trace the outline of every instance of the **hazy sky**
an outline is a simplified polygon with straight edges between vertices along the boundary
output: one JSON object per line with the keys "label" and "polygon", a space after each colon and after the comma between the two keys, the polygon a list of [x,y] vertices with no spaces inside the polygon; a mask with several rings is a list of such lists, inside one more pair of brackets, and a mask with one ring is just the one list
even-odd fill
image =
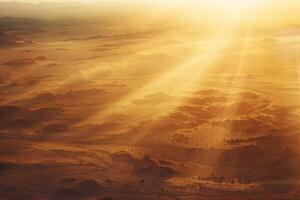
{"label": "hazy sky", "polygon": [[89,2],[94,2],[99,0],[0,0],[0,2],[25,2],[36,3],[51,2],[84,2],[88,3]]}
{"label": "hazy sky", "polygon": [[[234,10],[254,10],[256,16],[258,13],[266,15],[295,16],[299,17],[300,1],[298,0],[233,0],[0,0],[0,2],[12,2],[35,3],[47,3],[51,2],[64,3],[79,2],[83,3],[100,2],[112,2],[125,6],[121,3],[133,2],[139,4],[145,4],[148,8],[149,4],[158,6],[160,9],[163,5],[172,8],[174,5],[177,8],[182,8],[187,10],[191,13],[195,12],[199,13],[200,9],[202,13],[207,11],[210,12],[216,8],[219,10],[226,10],[234,8]],[[18,8],[13,7],[5,8],[0,6],[0,15],[23,15],[30,16],[31,14],[40,15],[44,15],[49,14],[49,11],[45,12],[44,10],[31,10],[33,9],[37,9],[36,7],[32,8],[24,7],[23,9],[20,4]],[[96,9],[97,7],[93,5],[89,8]],[[79,9],[83,12],[85,10],[83,7]],[[54,12],[53,8],[50,12]],[[69,9],[68,11],[70,14],[71,12]],[[53,14],[54,17],[56,14]]]}

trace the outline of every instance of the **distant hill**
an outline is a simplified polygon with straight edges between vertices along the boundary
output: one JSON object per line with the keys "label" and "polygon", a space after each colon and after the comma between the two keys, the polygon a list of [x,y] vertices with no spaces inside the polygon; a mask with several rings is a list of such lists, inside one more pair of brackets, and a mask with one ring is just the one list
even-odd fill
{"label": "distant hill", "polygon": [[0,48],[14,47],[26,45],[33,44],[33,41],[25,39],[11,35],[7,34],[4,32],[0,31]]}
{"label": "distant hill", "polygon": [[67,17],[77,18],[79,19],[83,17],[89,17],[94,16],[94,17],[105,14],[110,13],[110,14],[115,11],[119,12],[133,8],[139,7],[140,3],[130,4],[126,1],[101,1],[94,3],[80,3],[76,2],[62,3],[48,3],[50,2],[41,3],[35,4],[37,3],[13,2],[0,2],[0,16],[25,17],[32,18],[55,19],[59,19]]}
{"label": "distant hill", "polygon": [[43,24],[43,20],[38,19],[34,18],[20,17],[16,17],[2,16],[4,17],[0,17],[0,30],[10,30],[29,29],[39,29]]}

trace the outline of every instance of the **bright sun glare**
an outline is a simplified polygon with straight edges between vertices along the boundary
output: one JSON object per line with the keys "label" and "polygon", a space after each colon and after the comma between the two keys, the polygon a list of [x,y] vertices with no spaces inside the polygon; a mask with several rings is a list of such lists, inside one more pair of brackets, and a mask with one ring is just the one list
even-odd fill
{"label": "bright sun glare", "polygon": [[231,9],[235,10],[236,9],[240,9],[244,10],[247,9],[251,9],[259,4],[257,0],[220,0],[216,2],[225,9]]}

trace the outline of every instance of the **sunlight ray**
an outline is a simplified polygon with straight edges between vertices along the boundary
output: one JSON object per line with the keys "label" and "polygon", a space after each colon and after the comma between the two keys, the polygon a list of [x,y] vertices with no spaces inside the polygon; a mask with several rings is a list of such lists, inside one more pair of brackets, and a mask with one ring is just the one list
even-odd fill
{"label": "sunlight ray", "polygon": [[[247,25],[247,29],[245,35],[243,39],[242,50],[240,55],[239,62],[237,65],[236,69],[234,72],[233,78],[230,82],[230,84],[227,89],[224,89],[224,93],[226,94],[226,99],[224,102],[225,106],[225,110],[223,112],[218,118],[220,120],[224,120],[232,118],[234,118],[237,113],[238,106],[231,107],[229,106],[231,101],[233,100],[232,98],[233,96],[235,101],[236,97],[234,97],[239,90],[239,88],[242,88],[244,84],[245,84],[242,76],[243,74],[243,70],[245,66],[247,57],[248,56],[249,46],[249,40],[251,36],[250,33],[251,25],[251,21],[248,21]],[[218,166],[222,155],[220,155],[220,157],[215,160],[215,166],[212,166],[211,171],[213,175],[216,171],[215,167]],[[219,148],[221,147],[224,142],[226,135],[227,134],[225,134],[217,139],[219,143]],[[228,134],[232,136],[231,130],[232,132],[232,124],[230,124],[228,130]]]}
{"label": "sunlight ray", "polygon": [[[106,61],[108,62],[105,62],[101,65],[97,64],[93,64],[85,66],[82,66],[82,69],[75,71],[70,72],[72,73],[66,73],[64,79],[56,80],[54,85],[52,82],[47,83],[47,85],[42,85],[42,87],[38,85],[34,87],[29,90],[27,90],[23,93],[17,95],[13,98],[8,99],[5,103],[10,103],[20,99],[26,99],[26,98],[36,94],[36,90],[41,91],[41,89],[48,93],[58,93],[66,88],[69,88],[69,84],[70,85],[77,82],[75,81],[84,80],[93,80],[97,77],[97,73],[100,73],[106,65],[111,67],[114,65],[118,65],[121,63],[117,63]],[[161,45],[160,47],[159,42],[154,42],[156,43],[148,45],[148,41],[144,41],[146,42],[139,43],[138,45],[146,45],[146,48],[142,47],[141,51],[154,51],[156,52],[161,50]],[[130,60],[134,58],[137,59],[143,55],[137,54],[132,54],[124,58],[122,58],[122,63],[126,63],[130,61]],[[158,39],[163,36],[160,35],[158,36],[154,36],[153,39]]]}
{"label": "sunlight ray", "polygon": [[[97,121],[103,117],[105,118],[108,115],[112,113],[125,112],[123,110],[134,109],[132,106],[132,102],[137,99],[156,93],[160,93],[171,94],[173,99],[172,103],[177,104],[182,95],[186,92],[194,87],[193,83],[200,77],[203,72],[211,63],[211,62],[215,62],[215,58],[222,48],[219,49],[211,48],[202,55],[198,55],[194,56],[187,62],[181,65],[174,70],[164,75],[158,79],[145,86],[141,87],[140,89],[129,95],[116,104],[111,106],[107,110],[99,112],[99,115],[93,118]],[[175,89],[173,84],[181,79],[185,79],[185,82]],[[221,42],[223,47],[224,47],[226,41],[222,39],[217,41],[214,41],[215,44]],[[166,110],[161,110],[160,115],[169,112]],[[94,121],[92,118],[88,121]],[[143,113],[148,115],[150,113]],[[132,110],[128,113],[131,113]]]}
{"label": "sunlight ray", "polygon": [[[159,78],[148,84],[142,87],[138,90],[122,99],[122,100],[112,105],[107,109],[101,111],[95,116],[87,120],[90,122],[97,123],[97,121],[105,120],[106,117],[114,113],[129,113],[134,116],[142,119],[146,116],[152,118],[154,113],[157,116],[165,115],[175,109],[182,104],[187,92],[191,92],[200,87],[196,83],[210,66],[218,61],[218,60],[223,54],[224,49],[230,46],[233,41],[232,36],[240,22],[238,18],[234,20],[225,22],[221,30],[222,30],[218,37],[212,39],[207,45],[204,51],[193,55],[184,63],[178,66],[173,70],[163,75]],[[144,97],[156,93],[172,94],[172,103],[161,108],[151,110],[152,114],[148,112],[143,108],[144,117],[138,116],[137,108],[131,103],[136,99]],[[180,87],[176,87],[174,84],[180,80],[184,80],[180,83]]]}

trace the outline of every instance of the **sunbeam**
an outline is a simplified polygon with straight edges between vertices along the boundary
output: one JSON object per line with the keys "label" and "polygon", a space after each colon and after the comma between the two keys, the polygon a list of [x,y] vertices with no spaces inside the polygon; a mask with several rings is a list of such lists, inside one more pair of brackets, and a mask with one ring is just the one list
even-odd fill
{"label": "sunbeam", "polygon": [[[223,31],[215,38],[210,39],[202,48],[200,52],[198,51],[192,55],[181,64],[165,74],[163,74],[157,79],[147,84],[131,94],[127,96],[117,103],[111,105],[108,109],[100,111],[100,113],[88,120],[95,123],[114,113],[130,113],[134,116],[143,120],[144,120],[146,116],[150,118],[164,115],[171,112],[184,103],[185,95],[196,91],[200,87],[197,84],[203,75],[203,73],[219,60],[219,59],[224,53],[225,48],[229,47],[232,42],[232,34],[234,34],[235,27],[239,25],[240,21],[230,21],[225,24],[219,29]],[[142,112],[137,107],[133,105],[133,101],[157,93],[172,95],[172,99],[166,106],[154,108],[148,111],[143,110]],[[174,87],[174,83],[180,84],[180,87]],[[143,114],[141,119],[138,113],[144,113]]]}

